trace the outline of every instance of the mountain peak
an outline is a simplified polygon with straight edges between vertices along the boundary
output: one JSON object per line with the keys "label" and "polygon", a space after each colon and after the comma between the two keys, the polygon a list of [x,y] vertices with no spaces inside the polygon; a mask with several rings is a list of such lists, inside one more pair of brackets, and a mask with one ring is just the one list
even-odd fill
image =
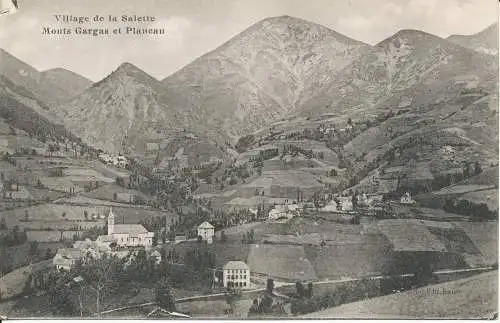
{"label": "mountain peak", "polygon": [[116,72],[120,71],[121,72],[139,72],[146,73],[144,72],[136,66],[128,62],[123,62],[122,64],[118,66],[118,68],[114,71]]}
{"label": "mountain peak", "polygon": [[382,47],[386,46],[390,43],[395,44],[397,48],[403,43],[407,45],[413,46],[427,43],[428,44],[439,42],[445,40],[437,36],[420,30],[412,29],[402,29],[397,32],[393,35],[382,41],[377,44],[376,47]]}
{"label": "mountain peak", "polygon": [[498,36],[499,32],[498,27],[498,23],[495,22],[481,31],[475,34],[469,35],[460,35],[456,34],[448,37],[447,40],[458,45],[481,53],[493,55],[498,55]]}
{"label": "mountain peak", "polygon": [[136,66],[128,62],[124,62],[114,71],[110,74],[116,77],[127,76],[144,83],[145,82],[149,84],[155,84],[159,81],[152,76],[147,73]]}
{"label": "mountain peak", "polygon": [[298,41],[306,41],[313,40],[315,41],[334,38],[336,40],[348,44],[365,44],[359,41],[350,38],[324,26],[307,20],[287,15],[282,15],[280,16],[274,16],[266,18],[254,24],[243,33],[253,32],[257,32],[264,30],[268,32],[272,32],[279,37],[291,36]]}

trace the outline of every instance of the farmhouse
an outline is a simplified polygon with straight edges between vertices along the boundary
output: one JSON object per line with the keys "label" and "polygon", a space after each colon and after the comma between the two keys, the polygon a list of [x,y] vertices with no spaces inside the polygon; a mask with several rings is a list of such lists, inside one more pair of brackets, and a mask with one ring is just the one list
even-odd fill
{"label": "farmhouse", "polygon": [[351,198],[352,197],[339,197],[340,201],[341,209],[343,211],[352,211],[353,209],[353,204]]}
{"label": "farmhouse", "polygon": [[334,212],[338,210],[338,206],[336,202],[333,200],[330,201],[330,202],[318,211],[323,212]]}
{"label": "farmhouse", "polygon": [[82,257],[82,253],[80,249],[72,248],[60,248],[57,252],[53,259],[53,265],[59,270],[64,270],[68,271],[81,263]]}
{"label": "farmhouse", "polygon": [[147,143],[146,144],[146,150],[150,152],[153,151],[158,151],[160,149],[160,145],[159,143],[149,142]]}
{"label": "farmhouse", "polygon": [[212,243],[214,234],[215,234],[214,230],[214,226],[213,226],[209,223],[205,221],[206,222],[204,222],[198,226],[197,233],[198,231],[198,236],[202,238],[203,241],[207,241],[207,243]]}
{"label": "farmhouse", "polygon": [[229,261],[223,268],[223,286],[227,288],[248,288],[250,285],[250,271],[248,266],[245,262],[241,261]]}
{"label": "farmhouse", "polygon": [[407,192],[401,197],[400,202],[402,204],[414,204],[417,202],[411,198],[410,193]]}
{"label": "farmhouse", "polygon": [[114,195],[116,201],[128,203],[134,203],[137,199],[136,195],[131,193],[123,192],[117,192],[116,195]]}
{"label": "farmhouse", "polygon": [[154,233],[152,232],[148,232],[142,225],[138,224],[115,224],[115,217],[111,208],[108,217],[108,236],[109,236],[115,239],[118,246],[143,246],[148,247],[152,245],[152,241]]}
{"label": "farmhouse", "polygon": [[151,258],[153,258],[154,259],[156,264],[159,265],[161,263],[162,259],[161,253],[157,250],[156,250],[151,253]]}
{"label": "farmhouse", "polygon": [[296,216],[300,215],[299,210],[300,209],[299,205],[295,204],[286,204],[282,205],[277,205],[271,210],[270,211],[268,217],[269,220],[276,220],[281,218],[285,218],[290,219]]}

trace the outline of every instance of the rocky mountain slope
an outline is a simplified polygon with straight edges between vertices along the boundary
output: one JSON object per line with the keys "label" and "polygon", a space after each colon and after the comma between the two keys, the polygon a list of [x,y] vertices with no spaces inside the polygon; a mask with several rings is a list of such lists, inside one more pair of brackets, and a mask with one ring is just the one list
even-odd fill
{"label": "rocky mountain slope", "polygon": [[466,77],[492,78],[495,74],[497,63],[493,57],[469,50],[433,35],[415,30],[402,30],[373,47],[369,52],[353,62],[336,75],[335,81],[324,86],[317,95],[304,102],[299,112],[308,114],[329,113],[349,113],[357,108],[361,107],[365,112],[395,95],[402,99],[397,106],[384,106],[384,108],[396,108],[400,106],[410,105],[414,94],[405,95],[404,91],[408,91],[417,86],[427,85],[431,90],[437,91],[451,83],[455,82],[454,78]]}
{"label": "rocky mountain slope", "polygon": [[66,136],[66,131],[64,126],[55,124],[49,119],[43,116],[44,107],[42,103],[36,99],[35,95],[23,87],[15,84],[9,79],[3,75],[0,75],[0,122],[9,126],[15,129],[20,129],[28,133],[39,136]]}
{"label": "rocky mountain slope", "polygon": [[[228,156],[238,159],[237,153],[228,149],[227,142],[254,132],[254,138],[247,149],[257,149],[263,144],[272,144],[279,140],[312,140],[321,141],[315,154],[321,174],[325,174],[335,167],[347,181],[354,183],[383,168],[395,167],[413,160],[410,172],[436,175],[471,158],[489,164],[498,154],[498,123],[496,119],[498,96],[498,63],[494,56],[475,51],[430,34],[415,30],[403,30],[374,46],[355,41],[319,25],[295,18],[284,16],[262,20],[213,51],[204,55],[171,76],[160,82],[131,64],[125,63],[104,79],[90,86],[80,95],[52,110],[51,116],[91,145],[108,151],[147,155],[153,165],[166,164],[171,155],[178,155],[181,165],[183,160],[209,162],[209,154],[218,160]],[[15,76],[18,84],[25,84],[35,101],[40,101],[40,113],[44,112],[39,89],[13,71],[8,72]],[[441,151],[444,145],[459,151],[453,163]],[[318,134],[320,126],[327,124],[335,127],[330,135]],[[183,147],[203,147],[202,157],[192,153],[195,149],[181,151]],[[270,169],[281,163],[281,159],[267,162]],[[344,131],[349,118],[353,121],[354,129]],[[402,157],[385,161],[396,152]],[[58,71],[58,75],[69,73]]]}
{"label": "rocky mountain slope", "polygon": [[333,76],[366,52],[370,46],[337,33],[325,27],[293,17],[284,16],[265,19],[255,24],[210,53],[204,55],[163,81],[166,86],[192,99],[197,108],[193,113],[199,114],[209,127],[221,127],[235,138],[253,131],[273,121],[289,117],[290,112],[299,107],[304,98],[313,96],[317,88],[334,80]]}
{"label": "rocky mountain slope", "polygon": [[[54,107],[68,100],[75,95],[79,94],[89,85],[84,78],[72,72],[67,71],[63,72],[62,69],[51,70],[46,72],[40,72],[34,68],[5,51],[0,48],[0,74],[8,78],[14,85],[23,87],[34,95],[39,103],[45,110],[49,110]],[[87,83],[84,87],[82,83]]]}
{"label": "rocky mountain slope", "polygon": [[158,81],[133,65],[125,62],[106,78],[94,84],[83,93],[69,102],[58,107],[58,115],[60,122],[64,124],[85,141],[95,147],[111,152],[145,153],[148,143],[159,143],[177,132],[181,132],[185,130],[183,125],[192,124],[193,131],[202,131],[206,129],[197,125],[202,123],[195,121],[201,116],[188,114],[194,109],[187,99],[167,89]]}
{"label": "rocky mountain slope", "polygon": [[[276,122],[269,127],[255,133],[249,149],[258,149],[261,145],[275,147],[285,139],[288,143],[314,141],[306,146],[311,148],[323,142],[339,156],[339,161],[330,165],[337,168],[342,181],[361,191],[384,191],[397,189],[398,185],[404,185],[417,191],[431,188],[439,177],[462,170],[465,163],[477,162],[485,168],[497,163],[498,155],[498,63],[494,57],[467,49],[435,36],[415,30],[403,30],[380,43],[337,75],[334,82],[324,87],[317,96],[306,102],[298,112],[307,116],[290,119],[285,122]],[[348,124],[349,117],[352,121],[352,128]]]}
{"label": "rocky mountain slope", "polygon": [[68,97],[72,98],[84,92],[93,82],[90,80],[80,75],[68,70],[61,68],[56,68],[48,70],[41,72],[41,82],[43,83],[47,82],[48,83],[53,84],[67,92]]}
{"label": "rocky mountain slope", "polygon": [[499,38],[498,23],[495,23],[482,31],[478,33],[471,35],[452,35],[447,38],[447,40],[459,45],[482,53],[494,55],[498,55],[499,42],[498,41]]}

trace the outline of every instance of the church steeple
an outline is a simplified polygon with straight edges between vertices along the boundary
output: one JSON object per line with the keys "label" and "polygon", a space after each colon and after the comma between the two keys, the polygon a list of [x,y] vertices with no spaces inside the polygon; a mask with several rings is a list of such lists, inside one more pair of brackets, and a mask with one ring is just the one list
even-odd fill
{"label": "church steeple", "polygon": [[112,209],[110,206],[110,210],[109,212],[107,221],[108,229],[108,235],[112,235],[114,230],[115,218],[115,217],[112,211]]}

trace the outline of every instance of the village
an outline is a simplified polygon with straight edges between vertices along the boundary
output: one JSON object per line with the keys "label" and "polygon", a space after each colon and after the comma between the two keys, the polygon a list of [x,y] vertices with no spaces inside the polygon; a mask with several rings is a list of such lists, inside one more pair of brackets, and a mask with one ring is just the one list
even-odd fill
{"label": "village", "polygon": [[[120,316],[113,310],[136,302],[139,294],[144,304],[154,300],[152,293],[160,281],[167,279],[173,305],[164,315],[205,315],[212,301],[220,307],[221,315],[289,315],[306,311],[291,291],[298,285],[317,289],[318,297],[326,297],[340,281],[356,281],[365,277],[383,277],[387,275],[415,275],[415,269],[401,257],[416,247],[430,254],[442,252],[441,233],[434,230],[433,226],[441,226],[432,215],[436,210],[421,208],[408,191],[398,196],[359,189],[348,189],[335,193],[319,189],[271,186],[269,190],[256,188],[259,180],[240,187],[242,197],[229,197],[221,209],[214,208],[206,198],[192,198],[193,210],[177,217],[139,190],[140,177],[134,169],[138,165],[124,156],[88,151],[70,142],[50,141],[35,152],[19,149],[4,155],[3,165],[10,165],[2,175],[5,209],[0,215],[5,232],[24,231],[26,238],[18,242],[30,247],[26,259],[9,268],[3,266],[0,287],[2,298],[7,300],[21,296],[44,299],[51,290],[44,282],[54,279],[64,280],[70,294],[84,288],[91,294],[96,287],[89,280],[88,269],[111,262],[115,271],[130,276],[134,287],[122,292],[129,298],[124,302],[109,294],[109,301],[97,296],[101,303],[97,309],[90,300],[72,306],[74,312],[99,315],[105,309]],[[460,268],[459,261],[454,251],[445,253],[450,260],[429,264],[435,269]],[[169,173],[165,179],[154,169],[151,179],[164,185],[175,182],[179,175]],[[470,264],[480,268],[495,262],[478,258],[474,253],[466,256]],[[191,194],[192,184],[181,182],[179,188],[185,196],[177,201],[185,204]],[[459,224],[464,233],[472,237],[485,227]],[[377,286],[377,295],[391,293],[407,283],[403,281],[392,287]],[[11,180],[17,172],[30,168],[29,179]],[[408,242],[402,242],[400,233],[409,229],[413,230]],[[43,195],[35,202],[35,191],[54,193],[49,199]],[[149,272],[153,280],[140,278],[141,272]],[[464,221],[463,217],[446,215],[453,221]],[[399,268],[388,268],[387,264],[400,261]],[[183,156],[182,151],[168,161],[172,163]],[[265,170],[264,176],[274,175],[273,170]],[[235,300],[220,303],[219,297]],[[205,303],[201,312],[194,307]],[[266,262],[269,257],[274,257],[275,263]],[[150,308],[151,312],[157,313],[157,308]],[[432,242],[426,242],[432,234]]]}

